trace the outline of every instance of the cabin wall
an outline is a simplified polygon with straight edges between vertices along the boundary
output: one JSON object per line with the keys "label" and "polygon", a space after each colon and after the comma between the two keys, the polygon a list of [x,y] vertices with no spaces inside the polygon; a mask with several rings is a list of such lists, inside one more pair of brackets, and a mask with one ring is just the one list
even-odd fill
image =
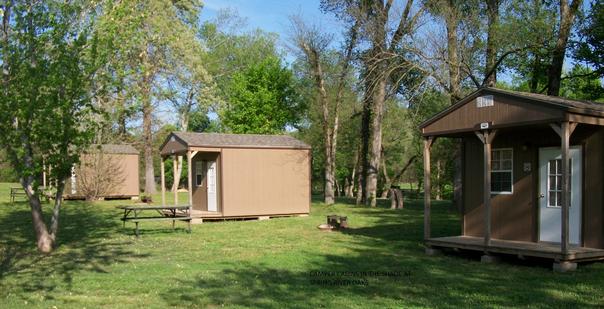
{"label": "cabin wall", "polygon": [[564,116],[563,112],[557,109],[536,104],[526,104],[525,100],[510,97],[500,94],[494,94],[494,106],[477,107],[476,99],[470,101],[460,106],[438,120],[426,126],[423,130],[423,134],[444,134],[456,131],[465,131],[479,128],[481,123],[490,122],[492,126],[504,125],[510,126],[538,122],[561,120]]}
{"label": "cabin wall", "polygon": [[[491,148],[513,148],[513,194],[495,194],[491,195],[492,219],[492,229],[491,234],[493,238],[523,241],[534,241],[536,237],[536,208],[535,180],[532,171],[537,167],[537,159],[535,155],[535,148],[525,144],[525,141],[515,134],[502,134],[497,136]],[[464,139],[465,147],[465,154],[464,205],[464,235],[483,237],[484,233],[483,178],[483,146],[477,137]],[[530,163],[532,172],[523,171],[524,163]]]}
{"label": "cabin wall", "polygon": [[[94,163],[93,155],[82,155],[79,169],[82,170],[81,173],[85,173],[90,180],[95,177],[95,173],[110,171],[115,172],[117,169],[118,173],[114,176],[115,183],[110,186],[114,187],[107,194],[103,194],[102,197],[131,197],[139,195],[139,156],[135,154],[103,154],[103,163]],[[72,193],[72,182],[71,178],[67,178],[64,194],[66,198],[79,198],[83,197],[80,187],[82,181],[81,176],[76,171],[76,184],[75,193]],[[113,167],[108,167],[106,171],[103,171],[104,167],[109,165]]]}
{"label": "cabin wall", "polygon": [[584,203],[583,220],[583,238],[584,246],[595,248],[604,248],[604,223],[603,225],[604,212],[604,128],[597,128],[597,129],[585,133],[584,148],[584,184],[583,199]]}
{"label": "cabin wall", "polygon": [[285,214],[307,214],[310,210],[310,150],[304,149],[222,148],[222,155],[223,216],[232,216],[280,215]]}
{"label": "cabin wall", "polygon": [[[560,138],[550,127],[533,127],[520,130],[509,130],[500,132],[495,139],[492,148],[513,148],[513,194],[493,194],[491,199],[492,215],[492,238],[525,241],[538,241],[539,191],[539,147],[560,147]],[[604,213],[604,128],[587,125],[579,125],[571,137],[571,146],[579,145],[583,146],[584,177],[583,200],[583,238],[584,246],[604,249],[604,229],[602,220]],[[463,235],[482,237],[484,233],[483,178],[483,146],[477,137],[465,137],[464,144],[465,176],[463,186],[464,195],[463,224]],[[524,163],[531,163],[531,172],[524,172]]]}

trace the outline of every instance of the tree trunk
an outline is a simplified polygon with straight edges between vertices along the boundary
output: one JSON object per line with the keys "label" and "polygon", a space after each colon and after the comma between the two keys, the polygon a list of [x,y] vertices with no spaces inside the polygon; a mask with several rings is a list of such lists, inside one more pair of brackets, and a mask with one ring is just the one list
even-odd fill
{"label": "tree trunk", "polygon": [[[36,236],[38,252],[47,253],[51,253],[54,247],[54,240],[48,230],[44,220],[41,203],[37,192],[35,192],[33,187],[34,177],[30,176],[29,177],[20,179],[21,184],[27,195],[31,211],[33,227]],[[26,158],[26,160],[31,160],[31,158]]]}
{"label": "tree trunk", "polygon": [[383,188],[382,192],[380,196],[382,198],[387,198],[390,188],[393,184],[390,177],[389,177],[386,164],[386,161],[384,157],[384,155],[382,152],[382,174],[383,172],[385,182]]}
{"label": "tree trunk", "polygon": [[[143,141],[144,154],[145,174],[145,193],[150,194],[156,194],[156,187],[154,175],[153,156],[153,144],[152,127],[153,107],[151,102],[149,85],[145,84],[143,87]],[[148,82],[145,78],[144,83]]]}
{"label": "tree trunk", "polygon": [[[459,18],[457,9],[453,0],[447,1],[448,7],[448,11],[445,15],[445,19],[447,35],[447,52],[449,72],[449,84],[450,104],[453,105],[461,98],[460,72],[458,54],[458,41],[457,30],[459,23]],[[461,169],[462,163],[462,158],[460,150],[461,146],[462,145],[458,144],[455,147],[453,159],[455,167],[453,183],[454,188],[453,204],[461,210],[462,192],[462,173]],[[492,55],[492,61],[494,66],[495,59],[495,55]],[[491,54],[493,54],[493,48],[491,47]],[[487,0],[490,2],[498,0]],[[488,49],[486,54],[489,54]]]}
{"label": "tree trunk", "polygon": [[547,95],[557,96],[559,95],[562,70],[569,36],[577,11],[582,1],[580,0],[573,0],[569,7],[568,0],[560,0],[560,16],[558,36],[552,55],[552,60],[548,72],[548,88]]}
{"label": "tree trunk", "polygon": [[484,85],[490,87],[494,87],[496,83],[497,79],[496,61],[497,55],[497,28],[499,24],[499,12],[500,0],[487,0],[487,12],[488,22],[486,54],[485,77]]}
{"label": "tree trunk", "polygon": [[[369,90],[365,90],[366,92],[365,98],[363,102],[362,120],[361,127],[361,144],[360,159],[359,188],[357,194],[357,205],[366,203],[367,199],[366,187],[367,181],[367,176],[369,165],[368,155],[369,151],[369,142],[371,114],[372,105],[371,101],[371,97],[369,94]],[[370,87],[370,84],[367,80],[366,87]]]}
{"label": "tree trunk", "polygon": [[437,161],[436,159],[435,176],[436,176],[435,183],[436,192],[435,193],[435,200],[441,200],[442,198],[442,187],[441,182],[442,166],[441,161],[439,158]]}
{"label": "tree trunk", "polygon": [[[183,108],[181,108],[179,119],[180,130],[184,132],[188,132],[188,127],[190,116],[191,109],[193,108],[193,99],[195,95],[195,91],[193,89],[189,89],[187,96],[186,101]],[[180,184],[180,181],[183,170],[184,158],[183,156],[178,156],[176,175],[176,177],[173,182],[172,191],[177,191]],[[187,188],[190,190],[192,188]]]}
{"label": "tree trunk", "polygon": [[382,138],[382,124],[387,82],[385,76],[380,76],[378,83],[373,91],[372,100],[373,102],[372,107],[371,128],[370,126],[371,145],[369,155],[369,163],[367,172],[366,193],[367,200],[366,203],[372,207],[376,207],[377,203],[377,186],[379,167],[381,158]]}
{"label": "tree trunk", "polygon": [[454,0],[450,0],[447,2],[448,6],[448,11],[445,15],[445,19],[447,36],[447,53],[448,61],[449,83],[450,102],[453,104],[461,98],[460,91],[460,72],[458,56],[458,46],[457,29],[459,22],[457,14],[457,11]]}

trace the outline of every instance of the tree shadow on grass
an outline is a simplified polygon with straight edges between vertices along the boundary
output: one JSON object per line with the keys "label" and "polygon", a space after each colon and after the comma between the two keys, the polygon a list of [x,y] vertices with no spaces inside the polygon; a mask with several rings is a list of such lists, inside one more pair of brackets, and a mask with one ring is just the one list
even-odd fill
{"label": "tree shadow on grass", "polygon": [[[93,204],[82,202],[68,202],[63,206],[61,213],[57,247],[50,255],[39,254],[35,247],[35,237],[31,221],[31,214],[28,204],[24,202],[10,204],[6,203],[0,203],[1,212],[0,217],[0,284],[0,291],[17,289],[23,292],[32,292],[37,291],[50,292],[61,286],[66,286],[69,290],[72,285],[74,275],[82,271],[102,273],[107,273],[106,268],[111,264],[128,262],[128,259],[145,257],[129,249],[132,240],[112,240],[121,227],[115,213],[104,211]],[[51,212],[50,205],[44,205],[44,212]]]}
{"label": "tree shadow on grass", "polygon": [[[548,307],[596,307],[601,305],[604,282],[603,276],[595,274],[588,269],[580,269],[576,274],[556,274],[548,267],[532,267],[542,262],[529,260],[521,262],[504,260],[504,264],[494,265],[481,264],[476,254],[467,252],[435,257],[425,256],[422,240],[423,220],[416,205],[404,210],[357,209],[352,215],[370,217],[369,223],[356,227],[352,221],[352,228],[344,231],[350,238],[333,246],[348,249],[347,254],[330,254],[303,251],[302,256],[312,256],[315,263],[311,266],[302,266],[298,269],[281,268],[253,262],[229,265],[224,269],[203,272],[192,279],[184,279],[177,282],[177,287],[160,294],[169,305],[199,307],[224,306],[238,306],[262,308],[363,307],[437,307],[441,308],[476,307],[515,307],[519,306]],[[443,226],[440,233],[457,233],[458,219],[444,205],[434,210],[434,220]]]}

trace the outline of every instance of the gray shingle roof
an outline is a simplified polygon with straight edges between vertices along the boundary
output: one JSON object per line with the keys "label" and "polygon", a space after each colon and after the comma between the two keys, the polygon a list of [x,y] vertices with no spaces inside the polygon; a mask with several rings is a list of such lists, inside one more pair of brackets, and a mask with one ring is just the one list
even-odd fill
{"label": "gray shingle roof", "polygon": [[139,151],[131,145],[129,144],[101,144],[103,145],[92,145],[91,148],[94,149],[98,149],[99,147],[100,146],[100,150],[104,153],[117,154],[134,154],[138,155]]}
{"label": "gray shingle roof", "polygon": [[284,135],[271,135],[249,134],[234,134],[212,133],[177,132],[173,132],[174,135],[183,141],[189,146],[198,147],[251,147],[274,148],[297,148],[310,149],[311,147],[307,144],[290,136]]}

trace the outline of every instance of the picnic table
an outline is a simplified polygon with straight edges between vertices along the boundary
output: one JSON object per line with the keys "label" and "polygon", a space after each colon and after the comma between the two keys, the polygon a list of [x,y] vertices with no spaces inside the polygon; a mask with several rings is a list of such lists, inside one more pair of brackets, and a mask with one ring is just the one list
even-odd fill
{"label": "picnic table", "polygon": [[[145,221],[172,221],[172,228],[175,229],[175,221],[186,221],[188,224],[188,232],[191,233],[191,205],[161,206],[149,206],[127,205],[116,207],[124,211],[122,219],[124,228],[126,222],[135,222],[135,235],[139,238],[139,223]],[[156,215],[142,215],[142,212],[148,212],[150,211],[154,211]]]}
{"label": "picnic table", "polygon": [[26,193],[22,187],[10,187],[10,198],[11,202],[15,202],[15,198],[18,196],[26,196]]}

